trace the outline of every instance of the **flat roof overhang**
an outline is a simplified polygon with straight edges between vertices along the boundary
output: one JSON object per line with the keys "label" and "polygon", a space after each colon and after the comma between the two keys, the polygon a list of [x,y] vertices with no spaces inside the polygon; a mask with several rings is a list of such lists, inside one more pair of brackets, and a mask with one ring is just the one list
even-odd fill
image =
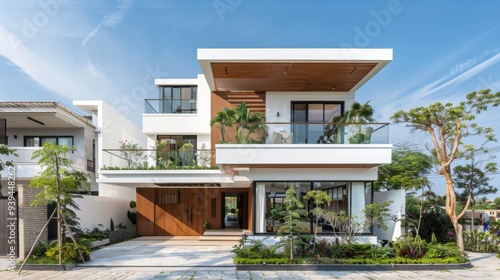
{"label": "flat roof overhang", "polygon": [[18,102],[0,102],[0,118],[6,119],[7,128],[21,128],[25,129],[36,128],[82,128],[86,127],[95,128],[90,119],[87,118],[76,113],[59,103],[53,102],[20,101]]}
{"label": "flat roof overhang", "polygon": [[203,185],[205,187],[223,187],[234,183],[232,175],[222,173],[218,170],[101,170],[99,173],[98,183],[111,184],[116,184],[129,187],[181,187],[192,186],[194,187]]}
{"label": "flat roof overhang", "polygon": [[354,92],[390,62],[393,56],[392,49],[198,49],[198,60],[211,91],[311,91]]}

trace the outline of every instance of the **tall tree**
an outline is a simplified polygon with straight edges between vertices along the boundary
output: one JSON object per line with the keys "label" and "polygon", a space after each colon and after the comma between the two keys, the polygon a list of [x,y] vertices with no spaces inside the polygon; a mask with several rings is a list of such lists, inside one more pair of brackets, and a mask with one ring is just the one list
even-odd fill
{"label": "tall tree", "polygon": [[491,180],[487,175],[498,171],[496,162],[489,162],[482,166],[482,162],[477,160],[473,157],[472,157],[469,164],[455,166],[453,170],[454,174],[454,181],[456,188],[464,190],[458,196],[459,201],[466,202],[469,196],[470,197],[472,210],[471,225],[471,234],[474,234],[474,222],[475,208],[478,201],[477,200],[488,194],[496,193],[498,189],[489,184]]}
{"label": "tall tree", "polygon": [[392,163],[379,167],[378,181],[376,181],[374,185],[376,190],[378,191],[382,189],[393,190],[403,189],[407,191],[419,189],[423,187],[427,187],[431,184],[427,177],[430,172],[433,165],[433,158],[418,150],[415,146],[408,143],[395,144],[396,149],[392,152]]}
{"label": "tall tree", "polygon": [[[467,94],[465,100],[458,105],[454,105],[450,103],[443,104],[439,102],[432,104],[427,107],[418,107],[405,111],[401,110],[395,113],[391,118],[396,123],[406,123],[412,130],[412,132],[422,131],[426,133],[430,136],[432,143],[431,147],[432,155],[437,163],[440,174],[445,177],[446,185],[446,202],[445,209],[454,227],[457,238],[457,244],[460,250],[464,252],[462,228],[458,221],[465,213],[468,207],[470,200],[470,195],[463,210],[457,214],[457,200],[452,177],[451,165],[455,159],[470,156],[473,152],[486,151],[485,146],[486,144],[496,140],[492,129],[487,127],[483,127],[474,122],[478,114],[487,110],[489,106],[497,107],[500,103],[500,91],[494,94],[488,89],[479,91]],[[480,138],[479,142],[476,146],[464,143],[464,140],[473,136],[477,136],[474,140]]]}
{"label": "tall tree", "polygon": [[62,235],[63,229],[61,221],[67,205],[76,205],[72,199],[73,193],[79,191],[79,188],[83,186],[89,188],[88,178],[87,174],[79,171],[71,169],[72,161],[65,156],[76,148],[65,146],[60,146],[49,142],[44,144],[43,148],[33,153],[33,159],[38,159],[38,163],[43,170],[31,180],[30,187],[35,188],[42,188],[43,190],[36,195],[32,204],[33,206],[47,204],[56,203],[58,244],[59,248],[59,265],[62,261],[61,255],[62,249]]}

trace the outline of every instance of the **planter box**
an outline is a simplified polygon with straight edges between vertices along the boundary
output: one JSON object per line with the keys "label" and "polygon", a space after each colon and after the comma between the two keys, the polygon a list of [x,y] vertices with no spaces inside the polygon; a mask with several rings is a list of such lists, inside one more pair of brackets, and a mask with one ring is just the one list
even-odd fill
{"label": "planter box", "polygon": [[110,240],[109,238],[107,239],[100,240],[92,242],[91,241],[91,245],[90,248],[94,248],[110,244]]}
{"label": "planter box", "polygon": [[307,264],[285,265],[266,264],[258,265],[236,265],[236,269],[240,271],[391,271],[426,270],[441,270],[464,269],[472,268],[472,263],[468,262],[467,263],[457,264],[409,264],[377,265],[365,264],[353,265],[331,264]]}
{"label": "planter box", "polygon": [[137,232],[136,227],[132,227],[134,228],[126,229],[120,229],[115,231],[111,231],[109,234],[109,242],[110,244],[114,244],[129,239],[137,237]]}

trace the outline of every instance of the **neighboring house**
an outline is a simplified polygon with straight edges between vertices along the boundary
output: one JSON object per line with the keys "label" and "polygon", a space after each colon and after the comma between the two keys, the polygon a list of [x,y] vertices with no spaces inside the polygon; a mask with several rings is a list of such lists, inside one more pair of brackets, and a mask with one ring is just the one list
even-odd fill
{"label": "neighboring house", "polygon": [[[74,105],[87,112],[86,117],[57,102],[0,102],[0,137],[0,143],[8,144],[9,148],[15,149],[19,157],[11,156],[2,158],[2,160],[12,160],[15,168],[14,176],[16,185],[16,202],[18,218],[16,228],[16,233],[18,256],[22,259],[26,256],[46,222],[50,213],[45,205],[35,207],[31,206],[34,196],[41,190],[28,187],[32,178],[42,170],[36,160],[32,159],[33,152],[40,149],[47,142],[53,142],[57,144],[75,146],[76,150],[67,156],[73,161],[72,168],[85,172],[89,175],[91,195],[83,195],[83,198],[75,198],[75,202],[79,205],[80,210],[76,210],[81,229],[92,229],[100,224],[109,229],[111,218],[116,225],[122,224],[127,226],[131,226],[127,213],[130,201],[135,199],[135,190],[126,191],[120,188],[120,197],[115,196],[118,192],[111,186],[96,183],[96,171],[103,166],[99,161],[102,157],[102,148],[118,147],[120,140],[125,139],[144,145],[136,137],[144,138],[138,126],[132,123],[108,105],[102,101],[84,100],[86,101],[74,101]],[[3,197],[0,201],[0,217],[7,217],[8,187],[8,178],[7,169],[2,172],[1,189]],[[56,238],[57,231],[54,220],[47,230],[41,236],[41,240],[45,241]],[[12,233],[4,231],[9,228],[5,227],[0,229],[1,255],[5,257],[5,250],[9,250],[4,242]],[[87,189],[82,189],[82,194],[88,193]]]}
{"label": "neighboring house", "polygon": [[[40,149],[47,142],[53,142],[62,145],[76,146],[76,150],[68,156],[73,162],[73,168],[88,173],[91,186],[91,191],[97,194],[98,188],[95,178],[95,163],[96,155],[95,128],[90,119],[82,116],[69,109],[65,106],[56,102],[0,102],[0,122],[3,129],[1,134],[6,136],[0,141],[17,151],[18,157],[10,156],[3,159],[13,161],[15,169],[15,182],[17,187],[18,227],[19,252],[25,252],[31,245],[47,220],[47,206],[30,207],[35,195],[40,190],[28,188],[31,180],[41,169],[36,160],[32,158],[33,152]],[[8,177],[7,169],[2,172],[2,196],[8,196],[7,181]],[[51,231],[45,232],[42,238],[46,240]],[[2,206],[1,211],[6,211],[7,207]]]}
{"label": "neighboring house", "polygon": [[[475,230],[481,230],[481,231],[485,230],[485,226],[486,224],[486,228],[491,225],[491,222],[496,222],[500,221],[500,210],[494,210],[490,209],[488,210],[475,210],[474,212],[474,216]],[[467,210],[463,218],[465,220],[463,224],[464,224],[465,229],[471,229],[472,210]]]}
{"label": "neighboring house", "polygon": [[[373,196],[373,181],[377,180],[378,166],[390,163],[392,146],[389,142],[389,127],[386,123],[331,125],[332,118],[348,111],[355,100],[356,91],[373,77],[392,60],[392,49],[198,49],[198,59],[203,73],[195,79],[155,79],[159,92],[158,99],[146,99],[142,131],[147,138],[146,150],[133,152],[134,170],[117,170],[130,164],[116,147],[103,148],[98,181],[118,191],[113,195],[120,196],[122,189],[128,195],[131,189],[136,192],[137,206],[137,235],[202,235],[206,224],[212,229],[235,227],[256,234],[272,234],[280,224],[279,219],[271,215],[273,209],[281,209],[286,188],[295,187],[299,198],[312,188],[326,191],[333,200],[327,207],[336,211],[345,210],[351,215],[359,216],[362,209],[377,198],[396,200],[393,205],[394,212],[404,213],[404,194]],[[267,121],[259,127],[241,124],[228,124],[222,131],[219,124],[210,127],[210,121],[218,111],[239,106],[244,101],[251,111],[264,113]],[[311,219],[304,231],[311,232],[315,226],[321,227],[322,234],[332,233],[333,228],[327,224],[314,225]],[[399,233],[397,225],[391,237],[397,237]],[[153,169],[154,165],[164,167],[163,170]],[[383,92],[372,98],[383,98]],[[216,165],[218,169],[209,169],[209,165]]]}

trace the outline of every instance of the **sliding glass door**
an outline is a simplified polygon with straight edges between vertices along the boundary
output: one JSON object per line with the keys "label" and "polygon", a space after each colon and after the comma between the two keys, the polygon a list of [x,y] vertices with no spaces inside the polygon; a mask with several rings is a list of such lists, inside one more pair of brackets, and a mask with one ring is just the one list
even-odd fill
{"label": "sliding glass door", "polygon": [[292,122],[294,123],[292,127],[293,131],[292,132],[294,137],[293,142],[298,144],[303,143],[315,144],[320,142],[325,130],[325,124],[323,123],[331,122],[334,116],[341,116],[343,113],[343,102],[301,101],[299,102],[292,102]]}

